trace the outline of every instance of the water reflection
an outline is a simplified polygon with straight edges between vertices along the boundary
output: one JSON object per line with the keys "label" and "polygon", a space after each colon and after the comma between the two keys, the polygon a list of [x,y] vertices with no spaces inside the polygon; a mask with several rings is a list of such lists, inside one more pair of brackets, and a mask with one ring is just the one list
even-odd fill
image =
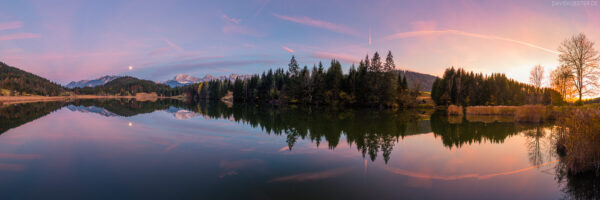
{"label": "water reflection", "polygon": [[[442,139],[444,145],[449,148],[458,148],[466,144],[487,142],[494,143],[501,143],[508,137],[524,132],[528,138],[532,138],[530,155],[533,165],[541,164],[544,160],[540,151],[540,138],[545,136],[544,127],[533,125],[517,124],[510,122],[471,122],[464,120],[449,119],[442,113],[429,113],[415,110],[400,112],[389,110],[355,109],[340,109],[305,107],[278,107],[246,105],[233,105],[200,103],[194,105],[175,100],[166,99],[155,101],[137,101],[129,99],[121,100],[80,100],[72,102],[46,102],[30,104],[22,104],[0,108],[0,116],[3,120],[0,134],[7,130],[36,119],[64,106],[73,111],[98,114],[107,117],[121,116],[128,117],[163,110],[172,114],[176,119],[188,119],[201,116],[210,119],[226,119],[258,128],[269,134],[286,135],[287,150],[291,151],[298,140],[308,139],[318,146],[325,140],[329,149],[334,149],[340,144],[340,139],[343,135],[348,145],[355,145],[364,157],[369,157],[373,162],[380,151],[386,164],[389,160],[395,143],[407,136],[430,133]],[[133,126],[132,122],[128,122],[128,126]]]}
{"label": "water reflection", "polygon": [[[387,110],[353,109],[335,109],[319,107],[299,107],[289,106],[281,107],[211,104],[206,103],[190,104],[180,101],[161,99],[163,100],[141,102],[133,100],[83,100],[71,102],[47,102],[7,106],[0,108],[0,134],[42,117],[63,107],[74,112],[88,113],[109,119],[129,117],[119,124],[130,129],[148,128],[133,120],[133,116],[161,111],[170,115],[175,119],[193,123],[190,119],[201,118],[213,121],[226,120],[258,129],[263,133],[279,137],[286,147],[278,149],[283,152],[296,152],[302,141],[309,141],[317,146],[323,145],[332,150],[349,146],[358,150],[363,157],[374,162],[379,156],[387,165],[382,167],[386,173],[412,178],[440,181],[459,181],[465,179],[483,180],[538,170],[544,173],[555,173],[557,182],[561,185],[566,198],[586,199],[599,197],[599,180],[579,176],[575,177],[565,174],[557,163],[557,158],[553,150],[552,125],[542,125],[520,124],[497,118],[449,118],[442,113],[433,113],[415,110],[402,112]],[[424,170],[422,158],[403,158],[392,154],[404,153],[402,157],[412,153],[395,151],[407,137],[419,138],[430,134],[442,142],[439,147],[447,151],[464,150],[475,144],[501,145],[512,137],[523,137],[528,160],[531,165],[471,172],[438,170],[448,166],[430,167],[437,170]],[[363,171],[367,174],[367,160],[363,166],[329,166],[333,168],[307,170],[290,174],[279,174],[265,179],[266,183],[308,182],[350,176],[357,171]],[[218,165],[222,171],[216,173],[218,179],[226,179],[239,176],[249,166],[267,167],[268,163],[265,159],[246,158],[242,159],[220,160]],[[162,152],[167,152],[183,143],[192,140],[190,136],[148,135],[150,142],[164,146]],[[39,159],[41,155],[0,153],[0,158],[15,159]],[[0,170],[22,170],[23,166],[19,164],[0,164]],[[397,163],[389,164],[391,159],[416,162],[412,165],[401,166]],[[197,140],[215,136],[201,135],[194,135]],[[179,130],[186,127],[170,125],[168,129]],[[240,152],[253,152],[254,148],[243,148]],[[158,121],[153,124],[160,127],[162,122]],[[455,158],[463,163],[466,158]],[[203,158],[211,155],[198,155]],[[219,129],[213,132],[223,131]]]}
{"label": "water reflection", "polygon": [[594,174],[587,174],[573,175],[568,173],[563,164],[559,164],[556,169],[556,178],[558,182],[561,186],[561,190],[564,194],[563,199],[600,199],[600,179]]}
{"label": "water reflection", "polygon": [[18,127],[24,124],[37,119],[63,107],[66,104],[62,102],[40,102],[36,103],[20,104],[5,106],[0,106],[0,135],[10,129]]}

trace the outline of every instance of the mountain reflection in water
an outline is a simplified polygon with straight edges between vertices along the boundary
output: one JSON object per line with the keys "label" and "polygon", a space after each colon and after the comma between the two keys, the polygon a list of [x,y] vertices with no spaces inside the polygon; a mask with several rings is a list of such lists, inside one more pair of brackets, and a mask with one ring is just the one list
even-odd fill
{"label": "mountain reflection in water", "polygon": [[[302,140],[309,141],[318,147],[323,143],[332,151],[341,146],[353,146],[365,158],[374,162],[380,154],[385,164],[389,162],[394,148],[407,137],[412,136],[430,134],[440,139],[443,146],[450,151],[474,144],[501,144],[511,137],[519,135],[525,136],[530,167],[512,169],[507,171],[495,171],[483,173],[445,175],[433,173],[426,173],[388,166],[383,168],[390,173],[414,178],[449,181],[463,179],[483,179],[520,173],[535,169],[542,169],[556,174],[557,183],[560,184],[566,198],[597,198],[599,193],[597,180],[566,175],[559,165],[552,147],[552,125],[521,124],[499,120],[459,119],[450,119],[443,113],[415,110],[403,111],[364,109],[341,109],[318,107],[286,106],[276,107],[271,106],[237,105],[229,106],[218,103],[187,103],[175,100],[161,99],[157,101],[114,100],[81,100],[69,102],[45,102],[13,105],[0,107],[0,134],[38,119],[64,107],[73,112],[92,113],[105,117],[128,117],[160,111],[168,113],[178,120],[189,120],[195,118],[203,118],[209,120],[227,120],[257,128],[270,135],[283,136],[287,145],[279,150],[293,152],[296,144]],[[278,177],[270,179],[269,183],[293,181],[309,181],[351,173],[357,167],[341,167],[315,172],[309,172]],[[222,178],[237,175],[238,171],[229,171],[218,176]],[[174,148],[177,144],[169,144],[167,150]],[[365,159],[365,173],[368,165]],[[135,126],[130,121],[128,126]],[[233,164],[221,163],[225,166]],[[263,162],[256,160],[252,162]]]}

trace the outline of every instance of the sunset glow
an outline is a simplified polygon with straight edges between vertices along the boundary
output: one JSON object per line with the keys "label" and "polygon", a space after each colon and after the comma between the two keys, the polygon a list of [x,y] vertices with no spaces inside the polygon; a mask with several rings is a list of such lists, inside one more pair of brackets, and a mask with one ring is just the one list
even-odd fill
{"label": "sunset glow", "polygon": [[[270,68],[285,67],[291,54],[296,55],[301,65],[309,65],[335,58],[342,61],[344,71],[353,63],[376,51],[394,51],[396,63],[400,68],[440,75],[446,67],[454,66],[485,73],[502,72],[522,82],[527,82],[527,74],[523,72],[538,64],[550,71],[558,65],[556,51],[563,39],[579,32],[587,34],[592,41],[600,42],[600,6],[575,6],[544,1],[508,2],[504,1],[412,2],[387,1],[371,2],[360,1],[340,2],[312,1],[289,1],[283,2],[263,0],[234,2],[212,2],[208,4],[196,1],[178,4],[163,2],[130,3],[126,2],[87,2],[62,0],[58,2],[30,2],[8,1],[0,9],[0,52],[3,61],[61,83],[123,73],[120,66],[132,64],[137,67],[134,76],[157,81],[163,81],[179,73],[201,76],[206,74],[225,75],[232,73],[259,73]],[[326,12],[319,12],[317,8],[335,8]],[[163,73],[169,67],[176,67]],[[183,65],[192,67],[179,68]]]}

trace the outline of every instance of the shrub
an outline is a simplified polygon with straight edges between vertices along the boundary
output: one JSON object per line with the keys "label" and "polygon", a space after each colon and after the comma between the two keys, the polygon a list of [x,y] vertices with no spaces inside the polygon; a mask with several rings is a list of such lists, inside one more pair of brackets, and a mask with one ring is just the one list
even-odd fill
{"label": "shrub", "polygon": [[448,108],[448,115],[462,116],[464,114],[463,112],[463,108],[462,106],[450,105]]}

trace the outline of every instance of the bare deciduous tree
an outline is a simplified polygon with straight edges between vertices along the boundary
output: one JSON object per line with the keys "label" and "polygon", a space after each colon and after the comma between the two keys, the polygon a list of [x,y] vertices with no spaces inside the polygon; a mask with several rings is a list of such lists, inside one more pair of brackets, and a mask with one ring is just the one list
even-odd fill
{"label": "bare deciduous tree", "polygon": [[539,89],[540,87],[541,89],[543,79],[544,77],[544,68],[540,65],[536,65],[530,72],[530,81],[533,85]]}
{"label": "bare deciduous tree", "polygon": [[598,52],[594,47],[594,42],[590,41],[583,33],[581,33],[565,40],[558,49],[560,53],[559,58],[560,63],[570,68],[574,76],[574,85],[579,97],[580,103],[583,95],[591,95],[596,94],[598,86],[599,69],[598,62],[600,59]]}

